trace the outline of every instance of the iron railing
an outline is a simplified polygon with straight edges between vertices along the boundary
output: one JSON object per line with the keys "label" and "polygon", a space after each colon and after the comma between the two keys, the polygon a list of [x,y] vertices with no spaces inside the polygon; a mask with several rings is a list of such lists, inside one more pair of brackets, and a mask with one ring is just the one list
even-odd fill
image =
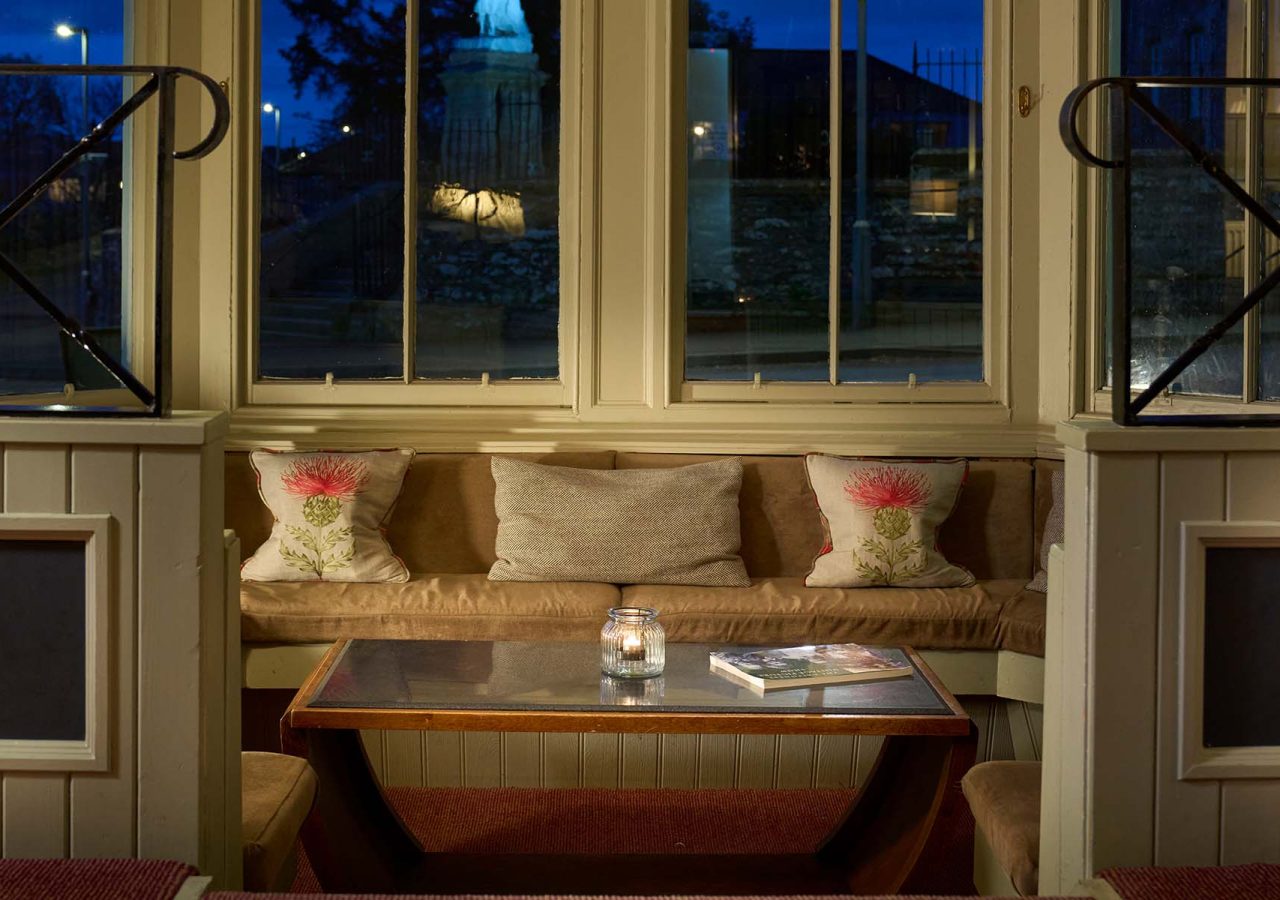
{"label": "iron railing", "polygon": [[[1207,426],[1280,426],[1280,414],[1141,414],[1152,402],[1173,385],[1179,376],[1242,320],[1280,284],[1280,265],[1266,273],[1233,309],[1195,339],[1139,392],[1132,387],[1133,305],[1132,238],[1129,225],[1132,216],[1133,112],[1134,108],[1172,140],[1201,171],[1258,221],[1270,236],[1280,241],[1280,220],[1224,170],[1224,163],[1192,137],[1160,108],[1147,90],[1152,88],[1265,89],[1280,88],[1280,78],[1110,77],[1091,80],[1075,88],[1064,101],[1059,120],[1060,135],[1069,152],[1083,163],[1107,171],[1111,236],[1111,281],[1112,419],[1122,425]],[[1087,98],[1105,88],[1110,107],[1109,159],[1091,152],[1080,134],[1079,116]]]}
{"label": "iron railing", "polygon": [[[108,140],[113,132],[155,95],[158,105],[155,147],[156,159],[154,210],[152,385],[148,388],[132,371],[99,344],[83,325],[53,302],[13,260],[0,251],[0,270],[55,323],[62,334],[110,373],[140,402],[141,408],[109,406],[78,406],[72,403],[21,406],[5,405],[0,397],[0,414],[13,415],[165,416],[171,411],[172,332],[172,281],[173,166],[175,160],[198,160],[212,151],[225,138],[230,122],[229,102],[223,90],[209,77],[193,69],[171,66],[58,65],[0,64],[0,76],[86,76],[148,77],[144,83],[54,163],[0,209],[0,231],[14,223],[20,213],[97,146]],[[208,92],[213,104],[213,121],[206,135],[195,146],[181,151],[175,147],[176,88],[179,77],[194,78]]]}

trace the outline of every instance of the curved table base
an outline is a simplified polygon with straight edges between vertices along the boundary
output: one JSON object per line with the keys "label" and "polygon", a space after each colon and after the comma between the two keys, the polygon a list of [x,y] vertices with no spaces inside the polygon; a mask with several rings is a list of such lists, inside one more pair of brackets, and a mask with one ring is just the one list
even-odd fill
{"label": "curved table base", "polygon": [[844,819],[814,855],[609,855],[457,854],[425,853],[388,802],[369,765],[358,731],[338,729],[293,729],[281,723],[284,751],[308,758],[320,779],[316,805],[301,834],[313,869],[325,890],[343,892],[409,892],[447,894],[772,894],[891,893],[899,889],[912,872],[941,809],[963,802],[957,783],[974,759],[975,737],[889,736],[874,768]]}

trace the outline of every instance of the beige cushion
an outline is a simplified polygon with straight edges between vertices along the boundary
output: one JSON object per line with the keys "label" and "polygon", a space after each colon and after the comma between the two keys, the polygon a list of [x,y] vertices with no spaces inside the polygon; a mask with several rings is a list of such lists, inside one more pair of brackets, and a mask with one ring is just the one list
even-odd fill
{"label": "beige cushion", "polygon": [[973,813],[976,824],[986,838],[997,860],[1021,895],[1028,896],[1036,894],[1038,885],[1039,830],[1040,818],[1041,763],[1036,762],[992,761],[973,766],[961,781],[962,789]]}
{"label": "beige cushion", "polygon": [[971,585],[975,579],[969,572],[948,562],[937,548],[937,529],[953,510],[967,473],[967,461],[905,462],[881,459],[848,459],[815,454],[806,458],[807,473],[826,526],[827,542],[816,557],[805,584],[811,587],[954,587]]}
{"label": "beige cushion", "polygon": [[[970,571],[980,580],[1029,578],[1033,575],[1036,543],[1032,534],[1033,467],[1024,459],[971,459],[968,478],[951,515],[938,531],[939,548],[949,561]],[[822,524],[805,473],[804,456],[743,456],[744,477],[739,499],[743,559],[752,578],[805,576],[823,542]],[[622,452],[616,456],[617,469],[674,467],[723,458],[719,456]]]}
{"label": "beige cushion", "polygon": [[997,638],[999,648],[1042,657],[1045,653],[1046,594],[1023,588],[1005,602],[1000,613]]}
{"label": "beige cushion", "polygon": [[311,808],[317,789],[317,777],[306,761],[296,757],[273,753],[245,752],[241,754],[242,792],[242,843],[245,889],[252,891],[286,890],[291,886],[294,854],[299,831]]}
{"label": "beige cushion", "polygon": [[610,608],[620,604],[620,592],[613,585],[570,583],[495,583],[478,575],[415,575],[403,584],[281,583],[243,583],[241,587],[242,636],[245,641],[296,643],[330,641],[342,638],[380,638],[482,640],[596,640]]}
{"label": "beige cushion", "polygon": [[696,588],[648,585],[624,586],[622,593],[624,604],[657,608],[670,641],[779,645],[847,641],[883,645],[906,644],[928,649],[995,649],[1000,611],[1004,601],[1022,588],[1021,580],[988,581],[961,588],[937,589],[878,588],[806,588],[801,577],[754,579],[749,588]]}
{"label": "beige cushion", "polygon": [[413,450],[287,453],[262,450],[250,454],[262,500],[275,519],[270,535],[241,568],[243,581],[328,581],[371,582],[408,580],[408,571],[391,550],[381,530],[399,493]]}
{"label": "beige cushion", "polygon": [[[494,547],[498,523],[494,507],[494,486],[488,453],[419,453],[412,462],[387,527],[387,537],[394,551],[414,573],[486,573],[496,558]],[[226,524],[240,537],[243,555],[248,556],[268,538],[272,524],[271,514],[258,495],[255,476],[247,452],[226,453]],[[520,454],[509,457],[579,468],[612,469],[614,453],[610,451]]]}
{"label": "beige cushion", "polygon": [[601,472],[542,465],[495,457],[491,462],[497,489],[494,502],[499,519],[495,561],[488,576],[495,581],[582,581],[620,583],[744,586],[750,583],[740,557],[738,494],[742,479],[741,463],[733,458],[680,468]]}

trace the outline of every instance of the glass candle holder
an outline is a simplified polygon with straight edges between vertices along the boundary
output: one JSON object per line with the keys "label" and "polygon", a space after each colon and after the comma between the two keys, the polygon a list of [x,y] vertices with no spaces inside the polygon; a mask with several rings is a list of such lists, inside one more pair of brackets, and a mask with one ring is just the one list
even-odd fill
{"label": "glass candle holder", "polygon": [[620,607],[609,610],[609,619],[602,629],[600,641],[602,670],[605,674],[619,678],[649,678],[662,674],[665,663],[665,633],[657,620],[658,610],[640,607]]}

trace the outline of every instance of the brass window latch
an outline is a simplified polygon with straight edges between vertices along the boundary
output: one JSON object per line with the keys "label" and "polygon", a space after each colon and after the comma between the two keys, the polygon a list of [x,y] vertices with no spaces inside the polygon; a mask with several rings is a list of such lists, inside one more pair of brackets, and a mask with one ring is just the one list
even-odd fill
{"label": "brass window latch", "polygon": [[1023,85],[1018,88],[1017,97],[1017,104],[1019,115],[1023,118],[1029,117],[1033,106],[1032,92],[1028,85]]}

